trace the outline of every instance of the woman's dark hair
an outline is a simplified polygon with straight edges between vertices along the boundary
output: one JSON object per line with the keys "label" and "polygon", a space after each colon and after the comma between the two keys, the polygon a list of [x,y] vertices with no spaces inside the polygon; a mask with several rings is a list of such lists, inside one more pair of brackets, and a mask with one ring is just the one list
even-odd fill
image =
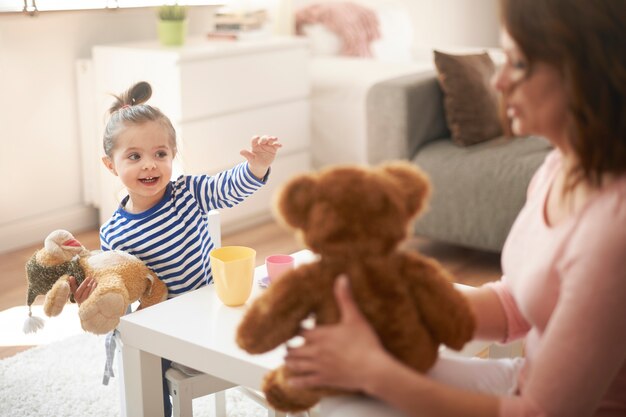
{"label": "woman's dark hair", "polygon": [[544,62],[558,69],[563,77],[570,113],[568,129],[570,144],[579,161],[579,166],[574,168],[572,186],[582,178],[595,186],[600,186],[603,174],[619,175],[626,173],[626,6],[625,0],[501,0],[501,17],[504,26],[527,59],[531,71],[535,62]]}
{"label": "woman's dark hair", "polygon": [[109,109],[110,118],[105,128],[103,140],[104,153],[111,158],[113,150],[115,146],[117,137],[124,127],[131,125],[141,124],[150,121],[156,121],[160,123],[169,131],[170,141],[170,145],[176,154],[176,134],[171,122],[160,110],[144,103],[151,97],[152,91],[150,84],[143,81],[137,83],[123,93],[118,96],[114,96],[116,100]]}

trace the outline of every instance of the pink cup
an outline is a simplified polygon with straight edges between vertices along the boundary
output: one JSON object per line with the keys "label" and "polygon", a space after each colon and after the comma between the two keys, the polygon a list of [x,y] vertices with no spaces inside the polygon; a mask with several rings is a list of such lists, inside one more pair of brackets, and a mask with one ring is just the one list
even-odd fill
{"label": "pink cup", "polygon": [[265,261],[266,266],[269,280],[270,283],[274,283],[278,281],[286,272],[293,269],[295,265],[294,261],[294,257],[287,255],[279,254],[277,255],[272,255],[267,257]]}

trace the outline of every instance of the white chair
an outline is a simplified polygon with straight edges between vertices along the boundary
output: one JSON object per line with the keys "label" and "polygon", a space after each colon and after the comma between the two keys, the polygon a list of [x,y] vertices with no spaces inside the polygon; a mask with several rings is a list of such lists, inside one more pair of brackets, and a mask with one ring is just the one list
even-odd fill
{"label": "white chair", "polygon": [[206,374],[202,373],[194,375],[189,375],[174,367],[172,367],[166,371],[165,376],[168,384],[170,395],[172,398],[172,413],[173,417],[193,417],[192,399],[209,395],[213,395],[209,405],[214,411],[215,417],[226,417],[226,407],[225,390],[234,387],[234,385]]}
{"label": "white chair", "polygon": [[[236,387],[230,383],[203,373],[191,375],[173,367],[166,371],[165,375],[172,400],[173,417],[193,417],[192,399],[212,394],[211,406],[214,410],[215,417],[226,417],[226,407],[225,390],[231,388],[239,389],[243,394],[268,410],[268,417],[286,417],[283,413],[277,412],[268,406],[262,394],[244,387]],[[219,211],[213,210],[208,214],[209,232],[215,248],[221,247],[221,229]]]}

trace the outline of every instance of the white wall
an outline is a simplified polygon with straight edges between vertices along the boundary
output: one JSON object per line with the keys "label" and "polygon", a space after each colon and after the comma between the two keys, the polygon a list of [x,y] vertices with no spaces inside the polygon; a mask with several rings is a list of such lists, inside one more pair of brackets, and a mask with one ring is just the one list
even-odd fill
{"label": "white wall", "polygon": [[[96,44],[156,38],[155,9],[131,9],[127,10],[42,13],[34,18],[18,14],[0,15],[0,177],[3,182],[0,204],[0,252],[42,241],[49,232],[57,228],[78,231],[97,227],[96,210],[83,205],[81,193],[81,166],[75,67],[75,59],[90,57],[91,46]],[[191,9],[189,20],[190,35],[200,34],[210,29],[212,22],[211,7]],[[86,161],[95,164],[101,161]]]}
{"label": "white wall", "polygon": [[497,47],[499,40],[499,21],[498,0],[399,0],[411,12],[414,28],[414,43],[416,48],[474,47],[472,46]]}
{"label": "white wall", "polygon": [[[420,52],[424,49],[459,47],[497,47],[499,40],[499,27],[498,0],[350,0],[375,9],[404,9],[410,13],[414,31],[414,37],[413,41],[416,51]],[[315,3],[323,2],[337,2],[346,0],[265,0],[269,1],[291,1],[296,9]]]}

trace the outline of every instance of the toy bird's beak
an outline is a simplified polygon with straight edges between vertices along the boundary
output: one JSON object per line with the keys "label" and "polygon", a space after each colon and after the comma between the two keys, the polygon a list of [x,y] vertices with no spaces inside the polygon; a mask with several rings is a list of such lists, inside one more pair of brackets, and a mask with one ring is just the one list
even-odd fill
{"label": "toy bird's beak", "polygon": [[61,245],[64,246],[78,247],[82,246],[79,241],[78,241],[75,239],[70,239],[66,241]]}

